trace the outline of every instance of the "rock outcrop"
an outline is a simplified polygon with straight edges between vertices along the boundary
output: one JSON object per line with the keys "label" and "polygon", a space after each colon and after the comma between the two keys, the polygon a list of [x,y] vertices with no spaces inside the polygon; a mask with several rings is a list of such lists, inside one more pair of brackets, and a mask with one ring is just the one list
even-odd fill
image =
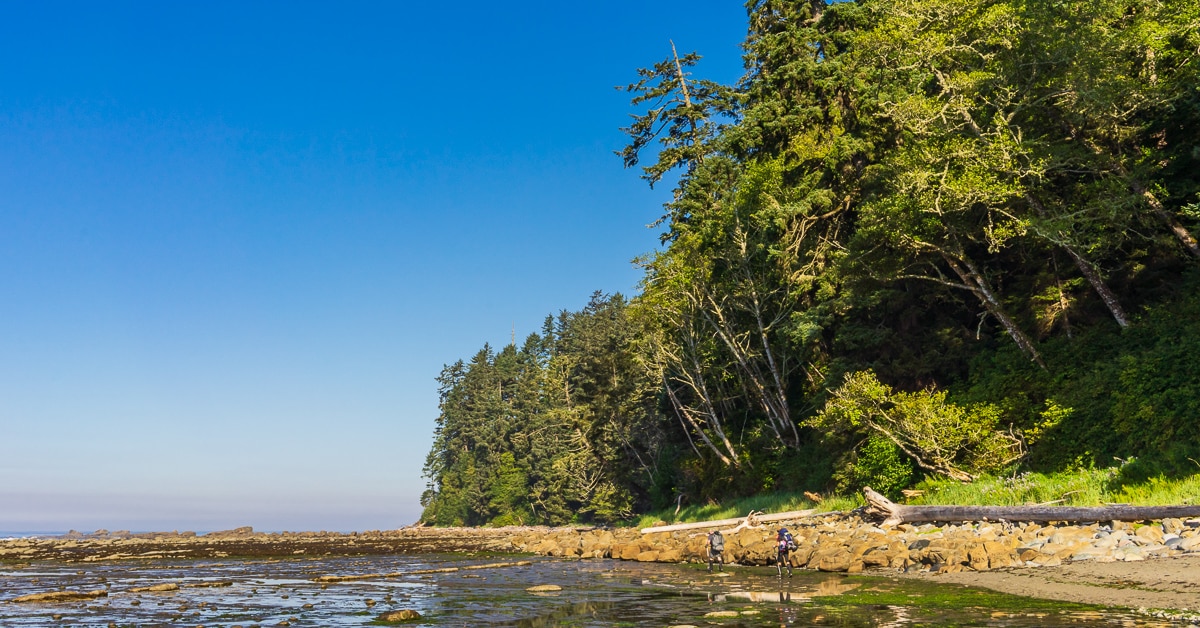
{"label": "rock outcrop", "polygon": [[[1133,561],[1200,552],[1200,520],[1167,519],[1147,522],[1097,522],[1084,524],[991,522],[943,524],[902,524],[886,529],[858,516],[836,513],[726,531],[725,563],[763,566],[773,562],[775,529],[785,526],[793,532],[799,548],[790,555],[793,567],[834,572],[856,572],[875,569],[953,571],[1056,565],[1071,561]],[[0,561],[60,560],[70,562],[238,556],[323,556],[434,552],[511,552],[572,559],[606,558],[647,562],[705,562],[705,530],[652,531],[645,534],[633,528],[525,527],[493,528],[449,528],[413,527],[396,530],[353,533],[254,533],[248,528],[196,536],[185,533],[122,535],[0,540]],[[335,582],[356,577],[329,575],[322,582]],[[218,586],[222,583],[188,586]]]}
{"label": "rock outcrop", "polygon": [[[955,571],[968,570],[982,571],[1004,567],[1057,565],[1067,561],[1131,561],[1188,553],[1200,553],[1200,521],[1171,519],[1143,523],[1113,522],[1076,525],[1057,524],[981,523],[902,525],[887,530],[855,516],[831,515],[781,523],[793,532],[799,548],[789,556],[794,567],[833,572],[859,572],[870,569]],[[683,531],[642,533],[627,529],[581,531],[562,528],[515,531],[509,536],[513,551],[560,557],[605,558],[647,562],[705,562],[705,533]],[[773,562],[776,525],[727,532],[725,556],[728,563],[765,566]]]}

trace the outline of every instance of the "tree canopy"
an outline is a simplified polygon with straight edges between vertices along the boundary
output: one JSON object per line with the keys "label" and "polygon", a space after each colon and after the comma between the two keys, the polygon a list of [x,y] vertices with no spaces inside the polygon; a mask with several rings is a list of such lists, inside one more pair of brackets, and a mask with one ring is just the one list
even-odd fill
{"label": "tree canopy", "polygon": [[489,347],[443,370],[437,435],[426,466],[425,520],[438,524],[612,522],[650,508],[768,490],[828,490],[871,479],[896,491],[930,473],[962,479],[1017,466],[1053,469],[1139,457],[1147,473],[1185,473],[1200,454],[1200,372],[1191,363],[1200,347],[1200,249],[1194,236],[1200,213],[1200,6],[1181,0],[857,0],[846,2],[755,0],[748,2],[743,78],[731,86],[696,78],[702,57],[674,49],[627,87],[635,111],[620,158],[653,185],[671,179],[676,187],[659,223],[663,248],[639,260],[646,274],[635,297],[596,294],[584,309],[548,318],[543,332],[497,352]]}

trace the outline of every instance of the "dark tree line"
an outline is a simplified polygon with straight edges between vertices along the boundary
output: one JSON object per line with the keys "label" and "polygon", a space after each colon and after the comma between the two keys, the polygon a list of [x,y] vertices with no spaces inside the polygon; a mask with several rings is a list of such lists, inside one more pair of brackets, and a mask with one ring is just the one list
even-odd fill
{"label": "dark tree line", "polygon": [[734,86],[694,78],[701,57],[674,51],[627,87],[636,109],[621,158],[654,185],[674,170],[679,176],[661,222],[664,249],[641,260],[646,278],[633,300],[598,295],[581,312],[561,314],[520,348],[488,349],[442,374],[442,415],[427,470],[426,520],[442,523],[612,521],[651,507],[765,490],[847,488],[865,480],[897,490],[931,473],[965,480],[1018,465],[1050,469],[1141,456],[1147,472],[1184,473],[1200,454],[1200,372],[1192,358],[1200,347],[1200,250],[1195,237],[1200,205],[1200,4],[1183,0],[862,0],[847,2],[753,0],[747,4],[746,73]]}
{"label": "dark tree line", "polygon": [[667,429],[656,407],[656,389],[641,374],[636,351],[637,334],[624,296],[596,294],[583,310],[547,318],[541,334],[531,334],[520,348],[510,345],[497,352],[486,346],[469,361],[447,366],[439,378],[441,402],[434,445],[425,466],[432,485],[424,497],[426,521],[441,524],[503,524],[564,523],[577,520],[613,521],[626,517],[652,501],[650,496],[662,479]]}

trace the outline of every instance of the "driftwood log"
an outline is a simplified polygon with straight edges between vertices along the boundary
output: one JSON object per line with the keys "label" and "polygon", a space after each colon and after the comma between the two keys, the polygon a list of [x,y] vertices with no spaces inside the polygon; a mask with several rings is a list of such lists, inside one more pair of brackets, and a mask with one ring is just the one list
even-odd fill
{"label": "driftwood log", "polygon": [[815,514],[815,509],[769,514],[763,514],[751,513],[745,517],[661,526],[650,527],[641,529],[643,534],[675,531],[693,529],[729,526],[752,527],[762,523],[802,518]]}
{"label": "driftwood log", "polygon": [[863,490],[867,505],[864,510],[868,516],[883,517],[885,526],[919,522],[1002,521],[1042,522],[1057,521],[1070,522],[1154,520],[1168,518],[1200,517],[1200,506],[1145,506],[1111,505],[1096,507],[1064,507],[1043,505],[1021,506],[968,506],[946,505],[913,506],[896,504],[867,486]]}

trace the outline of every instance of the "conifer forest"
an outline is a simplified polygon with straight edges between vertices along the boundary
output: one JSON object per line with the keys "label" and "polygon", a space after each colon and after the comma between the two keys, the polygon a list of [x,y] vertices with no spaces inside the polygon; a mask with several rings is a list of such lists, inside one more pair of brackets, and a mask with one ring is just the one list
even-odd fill
{"label": "conifer forest", "polygon": [[767,492],[852,493],[865,484],[891,496],[929,476],[970,482],[982,475],[1108,466],[1133,460],[1122,472],[1171,478],[1200,472],[1200,29],[1200,4],[1192,0],[754,0],[748,1],[743,76],[735,85],[704,80],[702,55],[665,44],[665,58],[630,74],[631,119],[613,168],[629,167],[652,186],[674,186],[658,224],[662,247],[637,261],[644,273],[637,295],[595,293],[585,308],[547,316],[542,331],[505,348],[486,347],[445,368],[438,379],[441,411],[425,469],[424,522],[440,525],[618,523],[649,510]]}

